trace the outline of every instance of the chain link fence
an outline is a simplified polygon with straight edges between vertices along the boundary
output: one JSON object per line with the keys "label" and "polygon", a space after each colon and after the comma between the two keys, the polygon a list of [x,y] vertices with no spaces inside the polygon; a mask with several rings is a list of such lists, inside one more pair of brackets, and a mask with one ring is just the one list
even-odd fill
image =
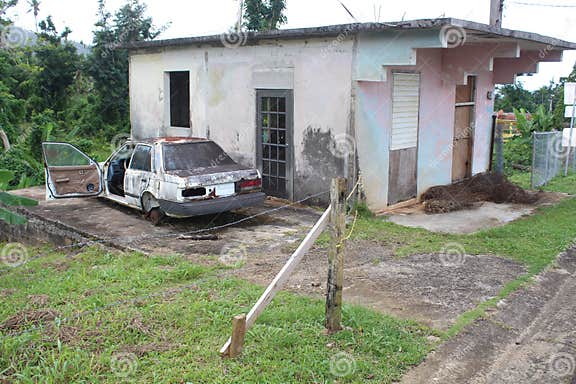
{"label": "chain link fence", "polygon": [[576,163],[575,159],[576,151],[572,150],[571,154],[568,157],[568,147],[563,147],[562,142],[562,131],[556,131],[552,132],[533,132],[533,150],[532,169],[531,182],[532,188],[537,188],[547,184],[550,180],[564,173],[566,162],[570,156],[569,170],[576,171]]}

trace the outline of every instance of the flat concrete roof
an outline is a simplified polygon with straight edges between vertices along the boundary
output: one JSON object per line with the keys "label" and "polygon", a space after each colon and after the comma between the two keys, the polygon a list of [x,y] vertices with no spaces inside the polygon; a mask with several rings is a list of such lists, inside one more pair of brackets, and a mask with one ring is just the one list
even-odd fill
{"label": "flat concrete roof", "polygon": [[[365,32],[396,31],[426,29],[440,29],[445,26],[450,25],[462,28],[469,32],[473,41],[503,41],[522,40],[540,45],[550,46],[548,49],[569,50],[576,50],[576,43],[569,42],[554,38],[533,33],[494,27],[486,24],[451,18],[439,18],[435,19],[425,19],[396,22],[370,23],[357,23],[305,28],[289,29],[284,29],[262,32],[242,32],[242,38],[246,40],[244,45],[253,45],[266,40],[280,40],[333,37],[343,34],[349,35]],[[222,35],[215,35],[135,42],[125,44],[120,48],[135,49],[173,47],[208,44],[209,45],[223,46]]]}

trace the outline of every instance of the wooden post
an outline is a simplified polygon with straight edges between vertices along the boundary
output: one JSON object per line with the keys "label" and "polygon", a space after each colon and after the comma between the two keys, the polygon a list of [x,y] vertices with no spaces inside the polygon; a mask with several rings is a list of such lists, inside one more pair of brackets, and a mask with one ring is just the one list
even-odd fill
{"label": "wooden post", "polygon": [[232,333],[231,342],[229,350],[229,357],[232,358],[239,356],[242,352],[244,344],[244,340],[246,331],[246,314],[242,314],[234,317],[232,323]]}
{"label": "wooden post", "polygon": [[327,287],[326,310],[326,320],[325,325],[328,332],[331,333],[336,332],[342,329],[341,323],[342,295],[344,272],[344,257],[345,249],[344,238],[346,226],[346,180],[343,178],[337,178],[332,180],[331,189],[331,198],[330,231],[331,240],[328,252],[328,258],[329,262]]}

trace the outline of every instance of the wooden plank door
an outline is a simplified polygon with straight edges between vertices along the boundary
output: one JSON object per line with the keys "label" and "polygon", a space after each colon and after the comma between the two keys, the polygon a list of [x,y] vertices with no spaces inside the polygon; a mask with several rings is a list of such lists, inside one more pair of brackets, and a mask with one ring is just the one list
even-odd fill
{"label": "wooden plank door", "polygon": [[473,139],[475,115],[475,76],[469,76],[465,85],[457,85],[456,90],[455,111],[453,144],[452,181],[457,182],[465,179],[471,177]]}

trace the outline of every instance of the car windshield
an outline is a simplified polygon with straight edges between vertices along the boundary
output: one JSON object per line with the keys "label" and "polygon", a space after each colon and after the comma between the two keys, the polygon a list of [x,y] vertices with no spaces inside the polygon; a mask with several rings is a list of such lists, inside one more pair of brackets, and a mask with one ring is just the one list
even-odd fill
{"label": "car windshield", "polygon": [[163,149],[163,153],[164,167],[165,171],[172,171],[187,170],[197,168],[212,167],[224,165],[232,165],[236,164],[216,143],[209,141],[204,142],[186,143],[164,144]]}

